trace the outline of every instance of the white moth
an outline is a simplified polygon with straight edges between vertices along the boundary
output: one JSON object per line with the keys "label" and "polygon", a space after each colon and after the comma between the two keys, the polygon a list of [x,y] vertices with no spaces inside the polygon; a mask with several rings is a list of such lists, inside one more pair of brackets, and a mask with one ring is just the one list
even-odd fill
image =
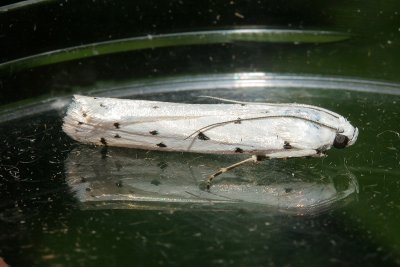
{"label": "white moth", "polygon": [[94,97],[75,95],[64,119],[63,130],[72,138],[82,143],[165,151],[176,151],[215,154],[250,154],[252,157],[220,170],[209,176],[207,184],[208,189],[213,178],[246,162],[275,158],[306,157],[323,157],[326,151],[332,147],[343,148],[354,144],[358,136],[358,129],[354,127],[342,116],[326,109],[309,105],[295,104],[249,103],[216,98],[231,104],[192,104]]}

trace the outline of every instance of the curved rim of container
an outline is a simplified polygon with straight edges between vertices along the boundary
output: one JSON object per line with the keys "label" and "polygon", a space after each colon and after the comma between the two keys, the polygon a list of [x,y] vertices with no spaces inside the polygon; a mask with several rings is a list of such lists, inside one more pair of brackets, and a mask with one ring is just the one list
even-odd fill
{"label": "curved rim of container", "polygon": [[83,59],[104,55],[147,49],[195,45],[202,45],[241,42],[282,43],[291,43],[295,45],[306,43],[329,43],[343,41],[350,38],[349,34],[341,32],[318,30],[280,29],[273,28],[246,27],[242,28],[213,30],[195,31],[160,34],[154,34],[92,43],[76,46],[63,48],[32,55],[0,63],[0,73],[12,73],[26,69]]}
{"label": "curved rim of container", "polygon": [[[76,89],[74,93],[82,93],[88,95],[93,95],[111,97],[128,97],[133,95],[137,95],[154,93],[222,89],[271,88],[278,88],[295,90],[300,89],[327,90],[334,90],[393,95],[400,96],[400,84],[381,81],[369,80],[345,77],[338,77],[314,75],[283,74],[277,73],[247,72],[242,73],[212,74],[193,75],[170,77],[147,80],[136,80],[117,85],[104,83],[88,88],[88,90]],[[63,96],[34,99],[27,104],[26,101],[8,104],[0,108],[0,123],[24,117],[28,114],[30,116],[51,110],[62,110],[69,104],[71,96]]]}

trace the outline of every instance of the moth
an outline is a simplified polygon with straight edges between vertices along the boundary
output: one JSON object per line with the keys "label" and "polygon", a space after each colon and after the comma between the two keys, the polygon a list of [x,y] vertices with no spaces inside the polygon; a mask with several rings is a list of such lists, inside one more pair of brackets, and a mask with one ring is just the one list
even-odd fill
{"label": "moth", "polygon": [[82,143],[109,146],[125,147],[149,150],[190,152],[212,154],[249,154],[251,157],[230,166],[220,169],[207,178],[207,189],[209,189],[213,179],[221,174],[248,162],[258,162],[262,160],[278,158],[309,157],[323,157],[332,146],[341,149],[352,145],[356,142],[358,135],[358,128],[354,127],[342,116],[334,112],[316,106],[301,104],[256,103],[234,101],[221,98],[209,97],[228,103],[212,104],[193,104],[138,100],[132,100],[75,95],[64,118],[63,131],[73,139]]}

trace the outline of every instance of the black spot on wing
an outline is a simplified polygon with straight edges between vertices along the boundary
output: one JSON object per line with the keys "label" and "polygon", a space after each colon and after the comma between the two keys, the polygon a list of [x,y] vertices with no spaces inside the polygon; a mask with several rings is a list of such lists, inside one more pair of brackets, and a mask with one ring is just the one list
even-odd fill
{"label": "black spot on wing", "polygon": [[161,143],[156,144],[158,147],[162,147],[163,148],[168,146],[166,145],[165,144],[161,142]]}
{"label": "black spot on wing", "polygon": [[160,169],[164,169],[168,167],[168,164],[166,162],[162,161],[163,162],[159,162],[157,165]]}
{"label": "black spot on wing", "polygon": [[158,109],[160,107],[156,106],[151,107],[154,109]]}
{"label": "black spot on wing", "polygon": [[210,138],[203,133],[201,132],[199,132],[198,137],[198,139],[203,140],[210,140]]}
{"label": "black spot on wing", "polygon": [[118,134],[117,134],[113,137],[116,138],[120,138],[122,137]]}
{"label": "black spot on wing", "polygon": [[244,152],[243,149],[242,149],[238,147],[236,147],[234,151],[236,153],[243,153]]}
{"label": "black spot on wing", "polygon": [[283,148],[286,149],[291,149],[292,147],[289,142],[285,141],[284,142]]}
{"label": "black spot on wing", "polygon": [[84,123],[79,121],[78,124],[78,125],[82,125]]}
{"label": "black spot on wing", "polygon": [[237,118],[237,120],[233,123],[236,124],[241,124],[242,123],[241,118]]}
{"label": "black spot on wing", "polygon": [[83,112],[85,113],[82,113],[83,118],[84,117],[87,117],[87,113]]}
{"label": "black spot on wing", "polygon": [[107,145],[107,142],[105,138],[103,136],[102,138],[101,136],[100,141],[103,145]]}
{"label": "black spot on wing", "polygon": [[285,189],[285,193],[289,193],[293,191],[293,189],[291,188],[285,188],[284,191]]}
{"label": "black spot on wing", "polygon": [[116,129],[119,129],[120,127],[120,123],[117,122],[113,124]]}
{"label": "black spot on wing", "polygon": [[155,130],[148,132],[152,135],[158,135],[159,134],[158,131]]}

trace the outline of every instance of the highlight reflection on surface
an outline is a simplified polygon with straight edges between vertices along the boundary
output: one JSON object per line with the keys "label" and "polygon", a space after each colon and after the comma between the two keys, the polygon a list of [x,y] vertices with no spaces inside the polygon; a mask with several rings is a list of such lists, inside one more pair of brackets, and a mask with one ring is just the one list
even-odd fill
{"label": "highlight reflection on surface", "polygon": [[113,148],[104,149],[82,145],[74,149],[65,161],[65,165],[68,184],[80,202],[84,204],[84,208],[139,208],[144,209],[153,208],[162,209],[174,207],[183,207],[183,204],[192,204],[215,208],[243,205],[247,207],[251,205],[263,208],[270,208],[287,212],[304,214],[322,211],[333,207],[340,202],[358,193],[358,185],[355,177],[346,169],[342,172],[323,167],[322,169],[311,166],[315,161],[304,159],[300,159],[307,162],[293,168],[294,161],[270,161],[244,167],[236,171],[225,174],[215,181],[210,192],[204,191],[201,186],[206,176],[229,160],[236,161],[236,157],[221,157],[221,161],[214,156],[203,155],[188,153],[171,153],[153,152],[129,149]]}

